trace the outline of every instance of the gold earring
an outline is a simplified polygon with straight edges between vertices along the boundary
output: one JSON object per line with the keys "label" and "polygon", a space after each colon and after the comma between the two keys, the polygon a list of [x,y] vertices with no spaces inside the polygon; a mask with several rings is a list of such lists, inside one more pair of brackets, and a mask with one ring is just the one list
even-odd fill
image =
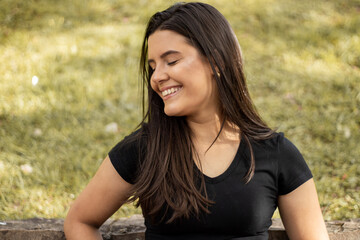
{"label": "gold earring", "polygon": [[217,72],[217,75],[219,79],[220,77],[220,72]]}

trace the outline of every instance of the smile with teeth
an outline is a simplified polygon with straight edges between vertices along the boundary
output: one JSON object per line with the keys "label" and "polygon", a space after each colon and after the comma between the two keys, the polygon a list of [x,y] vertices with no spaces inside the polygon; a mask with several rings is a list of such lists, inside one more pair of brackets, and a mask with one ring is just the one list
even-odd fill
{"label": "smile with teeth", "polygon": [[174,88],[170,88],[161,92],[163,97],[164,97],[168,95],[176,92],[182,88],[180,87],[172,87]]}

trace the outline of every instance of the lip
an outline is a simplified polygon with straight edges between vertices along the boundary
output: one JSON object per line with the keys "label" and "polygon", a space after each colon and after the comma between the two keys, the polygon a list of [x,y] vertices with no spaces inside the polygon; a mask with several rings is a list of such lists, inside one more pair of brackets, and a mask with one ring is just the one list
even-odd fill
{"label": "lip", "polygon": [[165,87],[160,90],[164,91],[168,89],[175,88],[175,87],[179,88],[179,90],[175,92],[165,96],[166,97],[162,96],[161,92],[160,91],[160,95],[164,101],[178,94],[183,88],[181,85],[176,85],[178,86]]}

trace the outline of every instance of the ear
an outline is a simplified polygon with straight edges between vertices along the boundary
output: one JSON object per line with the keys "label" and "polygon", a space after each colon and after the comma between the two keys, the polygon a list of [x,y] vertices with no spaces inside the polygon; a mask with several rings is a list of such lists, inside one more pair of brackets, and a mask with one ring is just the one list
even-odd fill
{"label": "ear", "polygon": [[224,71],[222,71],[224,68],[224,64],[223,60],[220,55],[217,49],[214,49],[213,53],[213,57],[212,57],[210,65],[212,65],[211,67],[214,73],[214,69],[219,78],[220,76],[220,74]]}
{"label": "ear", "polygon": [[220,72],[219,69],[214,62],[215,61],[211,61],[207,59],[206,60],[208,70],[213,78],[214,77],[217,75],[218,77],[220,76]]}

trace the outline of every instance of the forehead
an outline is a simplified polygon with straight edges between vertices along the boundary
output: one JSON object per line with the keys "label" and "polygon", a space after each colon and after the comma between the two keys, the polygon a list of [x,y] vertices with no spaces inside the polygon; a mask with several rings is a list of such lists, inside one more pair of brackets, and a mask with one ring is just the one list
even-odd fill
{"label": "forehead", "polygon": [[167,30],[158,30],[149,36],[148,43],[148,54],[149,58],[156,57],[156,55],[160,55],[164,52],[165,52],[169,50],[174,50],[185,53],[191,51],[197,50],[189,44],[187,39],[183,36],[173,31]]}

